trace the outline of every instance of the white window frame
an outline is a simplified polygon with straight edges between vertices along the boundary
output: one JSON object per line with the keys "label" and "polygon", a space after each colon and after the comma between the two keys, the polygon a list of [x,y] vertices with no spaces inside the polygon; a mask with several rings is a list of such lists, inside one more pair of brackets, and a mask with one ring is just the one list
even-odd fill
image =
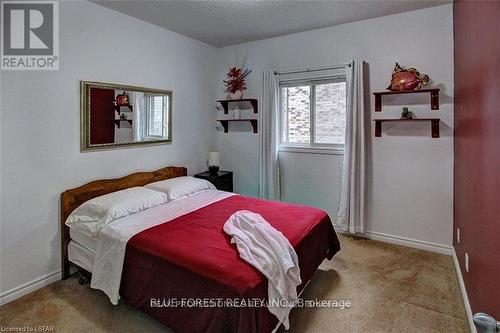
{"label": "white window frame", "polygon": [[[346,75],[344,74],[328,77],[312,78],[308,79],[284,80],[280,80],[279,85],[279,118],[279,136],[280,140],[279,149],[280,152],[320,154],[343,154],[345,144],[337,144],[315,143],[315,119],[316,107],[315,103],[316,93],[316,85],[326,84],[331,83],[346,82]],[[282,123],[281,96],[281,87],[296,87],[298,86],[310,86],[310,143],[296,143],[282,142],[283,136],[282,137],[284,123]]]}

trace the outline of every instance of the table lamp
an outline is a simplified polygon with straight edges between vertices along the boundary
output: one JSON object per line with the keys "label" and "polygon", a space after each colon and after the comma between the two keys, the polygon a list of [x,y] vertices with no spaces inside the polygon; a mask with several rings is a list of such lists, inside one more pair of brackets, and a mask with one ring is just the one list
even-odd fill
{"label": "table lamp", "polygon": [[209,173],[213,175],[217,174],[219,170],[220,162],[220,153],[218,152],[213,151],[208,153],[208,163]]}

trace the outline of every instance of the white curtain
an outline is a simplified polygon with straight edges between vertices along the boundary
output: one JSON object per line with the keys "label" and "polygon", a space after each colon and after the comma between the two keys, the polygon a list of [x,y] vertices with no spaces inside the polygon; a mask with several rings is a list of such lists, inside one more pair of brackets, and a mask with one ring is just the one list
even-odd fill
{"label": "white curtain", "polygon": [[143,137],[142,121],[142,117],[146,111],[145,108],[144,93],[140,92],[132,92],[132,102],[133,110],[132,115],[133,119],[132,124],[133,131],[132,132],[133,141],[142,141]]}
{"label": "white curtain", "polygon": [[364,233],[366,228],[365,213],[365,124],[364,125],[365,113],[363,63],[362,59],[356,59],[346,67],[347,101],[345,147],[344,153],[342,183],[339,210],[337,218],[337,226],[341,228],[344,232],[355,233]]}
{"label": "white curtain", "polygon": [[259,197],[267,199],[276,200],[280,200],[280,183],[278,151],[279,137],[278,123],[279,115],[279,83],[278,78],[273,71],[269,70],[263,72],[261,91],[261,107],[259,111],[259,178]]}

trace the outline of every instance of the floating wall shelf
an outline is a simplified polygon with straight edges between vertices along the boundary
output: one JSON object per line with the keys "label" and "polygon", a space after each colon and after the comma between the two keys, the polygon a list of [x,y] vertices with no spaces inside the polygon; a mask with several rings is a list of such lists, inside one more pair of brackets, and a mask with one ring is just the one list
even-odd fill
{"label": "floating wall shelf", "polygon": [[387,122],[398,122],[425,121],[429,121],[431,124],[431,134],[432,138],[439,138],[440,134],[439,131],[439,127],[440,119],[438,118],[419,118],[417,119],[374,119],[375,125],[375,136],[377,137],[381,137],[382,135],[382,123]]}
{"label": "floating wall shelf", "polygon": [[115,111],[119,114],[122,112],[121,109],[121,108],[128,107],[129,110],[131,110],[126,112],[133,112],[133,106],[129,104],[125,105],[115,105],[114,107]]}
{"label": "floating wall shelf", "polygon": [[431,99],[431,110],[439,110],[439,94],[440,88],[434,88],[430,89],[426,89],[407,91],[394,91],[374,92],[375,98],[375,112],[382,112],[382,96],[385,95],[411,94],[420,93],[430,93]]}
{"label": "floating wall shelf", "polygon": [[224,129],[224,133],[228,133],[229,123],[230,122],[236,122],[249,121],[251,124],[253,129],[253,133],[258,133],[258,120],[256,119],[225,119],[221,120],[216,120],[220,122]]}
{"label": "floating wall shelf", "polygon": [[131,126],[132,124],[132,120],[128,119],[115,119],[114,121],[115,125],[119,128],[121,128],[121,122],[123,121],[127,121]]}
{"label": "floating wall shelf", "polygon": [[258,100],[256,99],[242,99],[238,100],[220,100],[216,101],[218,102],[222,105],[225,114],[228,114],[229,108],[229,104],[235,104],[235,106],[237,106],[241,109],[247,109],[249,105],[253,108],[253,113],[258,113]]}

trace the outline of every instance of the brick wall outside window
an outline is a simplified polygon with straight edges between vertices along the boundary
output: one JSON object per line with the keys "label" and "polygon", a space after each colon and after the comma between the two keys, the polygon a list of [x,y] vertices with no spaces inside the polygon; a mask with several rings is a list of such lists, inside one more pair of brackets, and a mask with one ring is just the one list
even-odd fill
{"label": "brick wall outside window", "polygon": [[[315,132],[314,139],[315,143],[330,144],[344,144],[346,120],[346,86],[345,82],[321,84],[315,85]],[[282,142],[295,143],[310,143],[310,133],[311,129],[310,118],[311,109],[310,100],[310,96],[312,92],[311,86],[306,85],[294,87],[281,87],[281,111],[282,133]]]}
{"label": "brick wall outside window", "polygon": [[346,114],[346,85],[343,81],[342,83],[336,83],[317,85],[316,88],[316,109],[315,138],[315,143],[323,143],[344,144],[345,138]]}
{"label": "brick wall outside window", "polygon": [[284,119],[283,124],[288,124],[288,139],[286,133],[286,126],[283,126],[283,142],[300,143],[309,143],[310,139],[310,86],[301,86],[299,87],[294,87],[282,88],[282,107]]}

